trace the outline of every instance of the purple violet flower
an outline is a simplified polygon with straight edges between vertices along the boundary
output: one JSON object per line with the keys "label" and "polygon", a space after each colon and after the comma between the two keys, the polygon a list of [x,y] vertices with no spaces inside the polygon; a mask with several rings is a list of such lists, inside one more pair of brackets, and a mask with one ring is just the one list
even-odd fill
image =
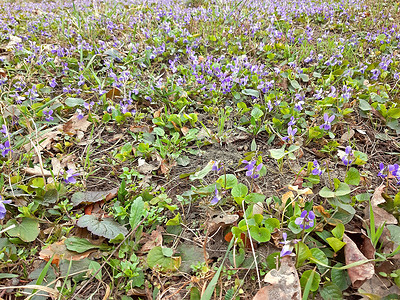
{"label": "purple violet flower", "polygon": [[279,243],[284,245],[280,253],[280,257],[281,257],[292,254],[294,246],[299,240],[295,240],[289,241],[287,239],[287,233],[285,232],[282,234],[283,240],[284,241]]}
{"label": "purple violet flower", "polygon": [[329,130],[331,129],[331,124],[334,119],[335,119],[335,115],[330,116],[326,113],[324,113],[324,117],[323,117],[325,122],[323,122],[325,123],[319,126],[320,129]]}
{"label": "purple violet flower", "polygon": [[377,175],[377,176],[382,178],[383,179],[387,177],[388,175],[384,173],[386,169],[386,168],[382,162],[379,165],[380,171]]}
{"label": "purple violet flower", "polygon": [[292,142],[297,131],[297,128],[292,129],[291,125],[290,127],[289,125],[287,132],[288,132],[288,136],[283,137],[282,140],[287,141],[285,140],[290,140],[288,141]]}
{"label": "purple violet flower", "polygon": [[221,199],[219,196],[218,192],[217,185],[215,185],[215,195],[211,201],[211,204],[214,205],[218,203]]}
{"label": "purple violet flower", "polygon": [[353,162],[354,158],[354,155],[351,146],[347,146],[345,149],[345,154],[342,158],[342,162],[347,166],[351,164]]}
{"label": "purple violet flower", "polygon": [[65,172],[63,172],[64,182],[67,183],[75,184],[76,182],[76,181],[75,177],[80,175],[79,173],[75,173],[74,175],[74,170],[70,169],[69,169]]}
{"label": "purple violet flower", "polygon": [[53,110],[51,109],[47,111],[43,111],[43,115],[45,116],[45,120],[49,122],[54,120],[53,116],[52,118]]}
{"label": "purple violet flower", "polygon": [[315,215],[313,211],[303,211],[300,217],[296,218],[295,223],[295,224],[300,226],[301,229],[308,229],[314,226],[314,223]]}
{"label": "purple violet flower", "polygon": [[219,172],[223,167],[223,163],[222,163],[219,161],[215,161],[212,167],[212,171],[214,171]]}
{"label": "purple violet flower", "polygon": [[8,204],[11,203],[11,200],[3,200],[3,198],[0,194],[0,219],[4,219],[5,216],[7,211],[4,205],[4,204]]}
{"label": "purple violet flower", "polygon": [[5,124],[3,124],[2,126],[2,130],[1,128],[0,132],[3,133],[4,137],[7,137],[8,135],[8,133],[7,128]]}
{"label": "purple violet flower", "polygon": [[2,151],[1,153],[3,157],[6,157],[10,151],[12,152],[10,145],[10,143],[8,139],[4,144],[0,144],[0,150]]}
{"label": "purple violet flower", "polygon": [[255,179],[259,177],[259,172],[263,166],[263,165],[261,162],[257,167],[256,164],[256,160],[252,159],[250,162],[246,160],[241,161],[246,164],[248,165],[245,168],[247,169],[246,176],[251,177],[249,178]]}
{"label": "purple violet flower", "polygon": [[316,159],[315,161],[314,159],[313,163],[314,169],[312,170],[312,174],[314,175],[318,175],[318,176],[322,175],[323,171],[323,170]]}

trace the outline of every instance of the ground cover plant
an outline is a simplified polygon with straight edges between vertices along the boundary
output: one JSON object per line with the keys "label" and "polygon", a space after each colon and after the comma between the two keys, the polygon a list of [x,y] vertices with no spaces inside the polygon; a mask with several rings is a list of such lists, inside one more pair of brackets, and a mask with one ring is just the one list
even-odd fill
{"label": "ground cover plant", "polygon": [[256,1],[238,0],[112,0],[71,1],[3,1],[0,5],[0,162],[0,299],[269,299],[278,295],[283,299],[398,299],[400,292],[400,231],[399,102],[400,58],[399,2],[388,1],[334,0],[329,1],[309,0]]}

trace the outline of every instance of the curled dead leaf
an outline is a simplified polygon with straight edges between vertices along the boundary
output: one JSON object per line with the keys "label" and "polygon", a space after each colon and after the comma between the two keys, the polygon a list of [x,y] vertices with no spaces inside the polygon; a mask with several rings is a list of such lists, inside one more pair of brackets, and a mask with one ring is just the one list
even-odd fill
{"label": "curled dead leaf", "polygon": [[258,291],[253,300],[278,300],[276,299],[285,300],[301,300],[301,290],[300,283],[298,275],[293,259],[289,256],[285,256],[281,258],[281,265],[279,269],[280,270],[274,269],[267,273],[263,281],[269,284]]}
{"label": "curled dead leaf", "polygon": [[[372,262],[366,262],[366,263],[352,267],[348,269],[348,274],[354,288],[358,288],[367,280],[373,277],[375,273],[374,266]],[[367,258],[360,250],[357,246],[356,243],[345,234],[344,233],[343,240],[346,244],[344,247],[344,252],[346,265],[367,260]]]}
{"label": "curled dead leaf", "polygon": [[54,264],[58,266],[60,262],[60,260],[72,260],[76,261],[81,260],[88,257],[94,250],[90,250],[83,253],[78,253],[67,250],[67,249],[64,243],[64,239],[62,241],[54,243],[46,247],[40,251],[39,256],[42,260],[49,261],[53,256],[52,264]]}

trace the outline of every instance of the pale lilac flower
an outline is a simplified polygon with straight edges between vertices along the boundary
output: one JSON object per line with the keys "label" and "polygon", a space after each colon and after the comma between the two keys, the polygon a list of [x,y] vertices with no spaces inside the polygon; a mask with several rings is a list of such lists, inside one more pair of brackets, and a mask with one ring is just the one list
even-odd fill
{"label": "pale lilac flower", "polygon": [[65,172],[63,172],[64,181],[65,183],[69,183],[73,184],[77,182],[76,181],[75,177],[81,175],[78,173],[74,173],[74,170],[70,169],[69,169]]}
{"label": "pale lilac flower", "polygon": [[256,160],[252,159],[250,162],[246,160],[241,161],[246,164],[248,165],[245,168],[247,169],[246,176],[251,177],[249,178],[255,179],[259,177],[258,171],[259,172],[263,166],[263,165],[261,162],[257,167],[256,164]]}
{"label": "pale lilac flower", "polygon": [[45,116],[45,120],[49,122],[54,120],[53,116],[52,118],[53,110],[51,109],[47,111],[43,111],[43,115]]}
{"label": "pale lilac flower", "polygon": [[4,137],[7,137],[8,135],[8,133],[7,128],[5,124],[3,124],[2,126],[2,130],[1,128],[0,132],[3,133]]}
{"label": "pale lilac flower", "polygon": [[219,172],[223,167],[223,163],[222,163],[219,161],[215,161],[212,167],[212,171],[214,171]]}
{"label": "pale lilac flower", "polygon": [[211,201],[212,206],[213,205],[217,204],[220,200],[221,198],[219,197],[218,188],[217,190],[217,185],[215,185],[215,195]]}
{"label": "pale lilac flower", "polygon": [[314,226],[314,223],[315,215],[313,211],[303,211],[300,217],[296,218],[295,223],[295,224],[300,226],[301,229],[308,229]]}
{"label": "pale lilac flower", "polygon": [[49,84],[53,89],[55,86],[57,86],[57,84],[55,78],[53,78]]}
{"label": "pale lilac flower", "polygon": [[77,118],[79,120],[83,119],[84,117],[84,115],[81,109],[77,109],[76,112],[78,113]]}
{"label": "pale lilac flower", "polygon": [[373,80],[378,80],[379,76],[381,73],[382,72],[378,69],[373,69],[372,71],[371,69],[371,73],[374,75],[370,78]]}
{"label": "pale lilac flower", "polygon": [[3,198],[0,194],[0,219],[4,219],[5,216],[7,211],[5,205],[3,204],[10,204],[11,202],[11,200],[3,200]]}
{"label": "pale lilac flower", "polygon": [[295,240],[289,241],[287,239],[287,233],[285,232],[282,234],[283,240],[284,241],[279,243],[284,245],[280,253],[280,257],[281,257],[292,254],[294,246],[299,240]]}
{"label": "pale lilac flower", "polygon": [[387,169],[382,162],[379,164],[380,172],[376,175],[379,177],[383,178],[383,179],[387,177],[387,174],[384,173],[386,170]]}
{"label": "pale lilac flower", "polygon": [[323,117],[325,122],[323,122],[325,123],[319,126],[320,129],[329,130],[331,129],[331,124],[334,119],[335,119],[335,115],[330,116],[326,113],[324,113],[324,117]]}
{"label": "pale lilac flower", "polygon": [[295,133],[296,135],[297,129],[297,128],[292,129],[291,125],[290,127],[289,125],[287,132],[288,132],[288,136],[283,137],[282,140],[287,141],[285,140],[293,141],[294,137]]}
{"label": "pale lilac flower", "polygon": [[288,124],[288,126],[292,126],[296,124],[297,119],[294,118],[294,116],[291,116],[290,121]]}
{"label": "pale lilac flower", "polygon": [[313,163],[314,169],[312,170],[312,174],[314,175],[318,175],[318,176],[322,175],[323,171],[323,170],[316,159],[315,161],[314,159]]}
{"label": "pale lilac flower", "polygon": [[4,158],[10,151],[12,152],[10,145],[10,143],[8,139],[4,144],[0,144],[0,150],[2,151],[1,153]]}
{"label": "pale lilac flower", "polygon": [[354,159],[354,154],[353,154],[351,146],[347,146],[345,149],[345,153],[346,153],[342,158],[342,162],[347,166],[351,164]]}

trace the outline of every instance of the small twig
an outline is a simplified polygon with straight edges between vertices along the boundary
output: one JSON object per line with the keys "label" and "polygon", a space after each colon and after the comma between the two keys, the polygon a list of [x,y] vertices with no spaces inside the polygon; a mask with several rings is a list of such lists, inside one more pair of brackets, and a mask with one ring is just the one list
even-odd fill
{"label": "small twig", "polygon": [[138,228],[146,219],[149,214],[148,212],[147,214],[139,223],[134,229],[132,229],[130,233],[125,237],[121,243],[117,245],[117,246],[113,251],[103,263],[97,271],[93,274],[91,278],[87,280],[85,284],[75,293],[73,295],[71,299],[72,300],[76,299],[76,298],[89,284],[97,275],[104,267],[113,256],[120,247]]}

